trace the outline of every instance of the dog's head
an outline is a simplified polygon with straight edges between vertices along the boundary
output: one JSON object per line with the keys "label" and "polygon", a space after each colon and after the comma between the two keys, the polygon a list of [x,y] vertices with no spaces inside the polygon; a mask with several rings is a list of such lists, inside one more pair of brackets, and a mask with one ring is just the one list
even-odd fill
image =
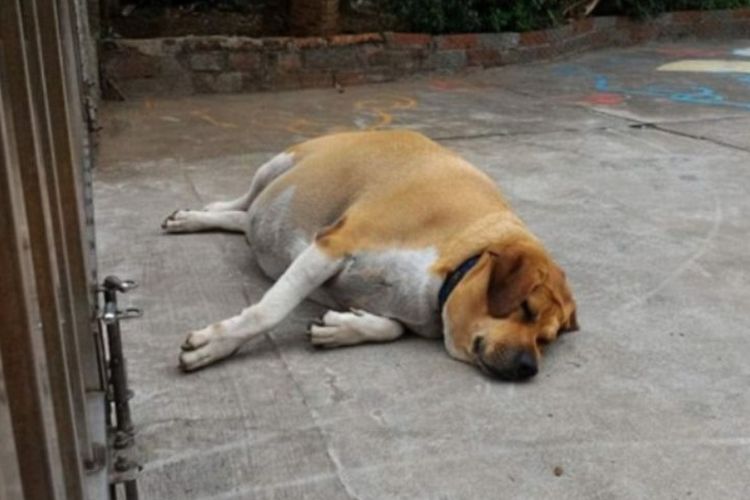
{"label": "dog's head", "polygon": [[537,373],[540,356],[540,345],[554,340],[559,333],[577,330],[576,305],[564,274],[535,240],[488,247],[480,256],[476,264],[460,281],[448,298],[443,310],[446,348],[453,357],[475,364],[487,374],[508,380],[519,380],[529,378]]}

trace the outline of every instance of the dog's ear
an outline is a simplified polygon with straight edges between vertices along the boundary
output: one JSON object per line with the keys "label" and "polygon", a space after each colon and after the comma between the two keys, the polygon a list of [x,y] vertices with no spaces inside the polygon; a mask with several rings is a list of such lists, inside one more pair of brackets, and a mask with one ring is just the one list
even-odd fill
{"label": "dog's ear", "polygon": [[569,317],[567,322],[562,329],[561,332],[574,332],[580,329],[577,319],[577,313],[575,308]]}
{"label": "dog's ear", "polygon": [[493,317],[502,318],[506,317],[521,306],[535,288],[542,284],[544,277],[544,273],[536,255],[527,248],[519,245],[511,245],[498,252],[488,251],[493,261],[493,265],[487,289],[487,301],[488,311]]}

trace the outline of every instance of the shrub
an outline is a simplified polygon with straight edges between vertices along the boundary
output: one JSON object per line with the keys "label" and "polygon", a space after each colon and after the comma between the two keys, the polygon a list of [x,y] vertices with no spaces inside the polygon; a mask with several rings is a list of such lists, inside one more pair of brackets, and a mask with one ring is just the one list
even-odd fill
{"label": "shrub", "polygon": [[[388,10],[404,21],[410,30],[429,33],[470,32],[526,31],[547,28],[565,22],[565,13],[572,12],[589,2],[582,0],[384,0],[380,0]],[[610,2],[603,0],[594,12],[642,17],[649,17],[665,11],[725,9],[750,5],[750,0],[615,0]]]}
{"label": "shrub", "polygon": [[650,17],[663,12],[682,10],[701,10],[730,9],[750,5],[750,0],[616,0],[615,5],[618,12],[622,14],[641,18]]}
{"label": "shrub", "polygon": [[250,10],[262,8],[275,2],[267,0],[148,0],[139,2],[130,0],[132,1],[121,1],[123,5],[130,3],[140,5],[140,7],[182,7],[201,12],[212,10],[238,12],[246,12]]}
{"label": "shrub", "polygon": [[521,1],[505,0],[386,0],[387,7],[398,17],[406,22],[412,31],[434,33],[496,31],[523,31],[552,26],[562,21],[562,12],[566,2],[551,0],[525,0]]}

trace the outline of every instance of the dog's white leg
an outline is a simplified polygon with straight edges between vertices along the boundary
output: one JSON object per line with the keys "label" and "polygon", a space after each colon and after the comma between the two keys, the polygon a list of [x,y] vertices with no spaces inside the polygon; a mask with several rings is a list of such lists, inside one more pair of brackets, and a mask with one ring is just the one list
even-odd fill
{"label": "dog's white leg", "polygon": [[294,156],[290,153],[280,153],[260,167],[253,177],[249,190],[243,195],[236,199],[228,201],[222,201],[211,203],[205,206],[203,210],[211,212],[240,211],[246,211],[255,199],[271,182],[294,166]]}
{"label": "dog's white leg", "polygon": [[207,212],[203,211],[184,210],[178,210],[173,213],[164,220],[161,228],[170,233],[185,233],[212,230],[221,230],[233,232],[245,232],[248,220],[248,213],[244,211]]}
{"label": "dog's white leg", "polygon": [[243,196],[231,201],[211,203],[199,211],[189,210],[179,210],[174,212],[163,221],[162,228],[169,232],[192,232],[216,229],[229,231],[244,232],[247,225],[246,212],[254,200],[271,182],[294,166],[294,155],[290,153],[281,153],[262,165],[253,177],[249,190]]}
{"label": "dog's white leg", "polygon": [[180,364],[182,368],[189,371],[202,367],[232,354],[243,344],[252,338],[273,328],[313,291],[326,281],[339,272],[345,262],[345,258],[333,258],[322,252],[314,242],[297,257],[272,287],[267,291],[259,302],[245,309],[238,315],[189,334],[181,349]]}
{"label": "dog's white leg", "polygon": [[391,341],[403,335],[405,329],[402,324],[394,320],[378,316],[359,310],[353,310],[349,312],[343,312],[329,311],[322,317],[321,324],[312,324],[309,329],[310,339],[313,345],[323,347],[336,347],[369,342],[382,342]]}

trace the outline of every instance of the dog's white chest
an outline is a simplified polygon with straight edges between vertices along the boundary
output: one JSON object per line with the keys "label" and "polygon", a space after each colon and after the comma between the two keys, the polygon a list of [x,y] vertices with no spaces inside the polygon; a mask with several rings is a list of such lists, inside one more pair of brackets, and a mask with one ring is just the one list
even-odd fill
{"label": "dog's white chest", "polygon": [[324,286],[329,295],[343,306],[363,309],[374,314],[399,320],[420,335],[435,337],[442,335],[438,310],[438,294],[441,282],[429,269],[437,258],[437,252],[432,248],[426,249],[393,249],[377,251],[364,251],[354,254],[344,269]]}

